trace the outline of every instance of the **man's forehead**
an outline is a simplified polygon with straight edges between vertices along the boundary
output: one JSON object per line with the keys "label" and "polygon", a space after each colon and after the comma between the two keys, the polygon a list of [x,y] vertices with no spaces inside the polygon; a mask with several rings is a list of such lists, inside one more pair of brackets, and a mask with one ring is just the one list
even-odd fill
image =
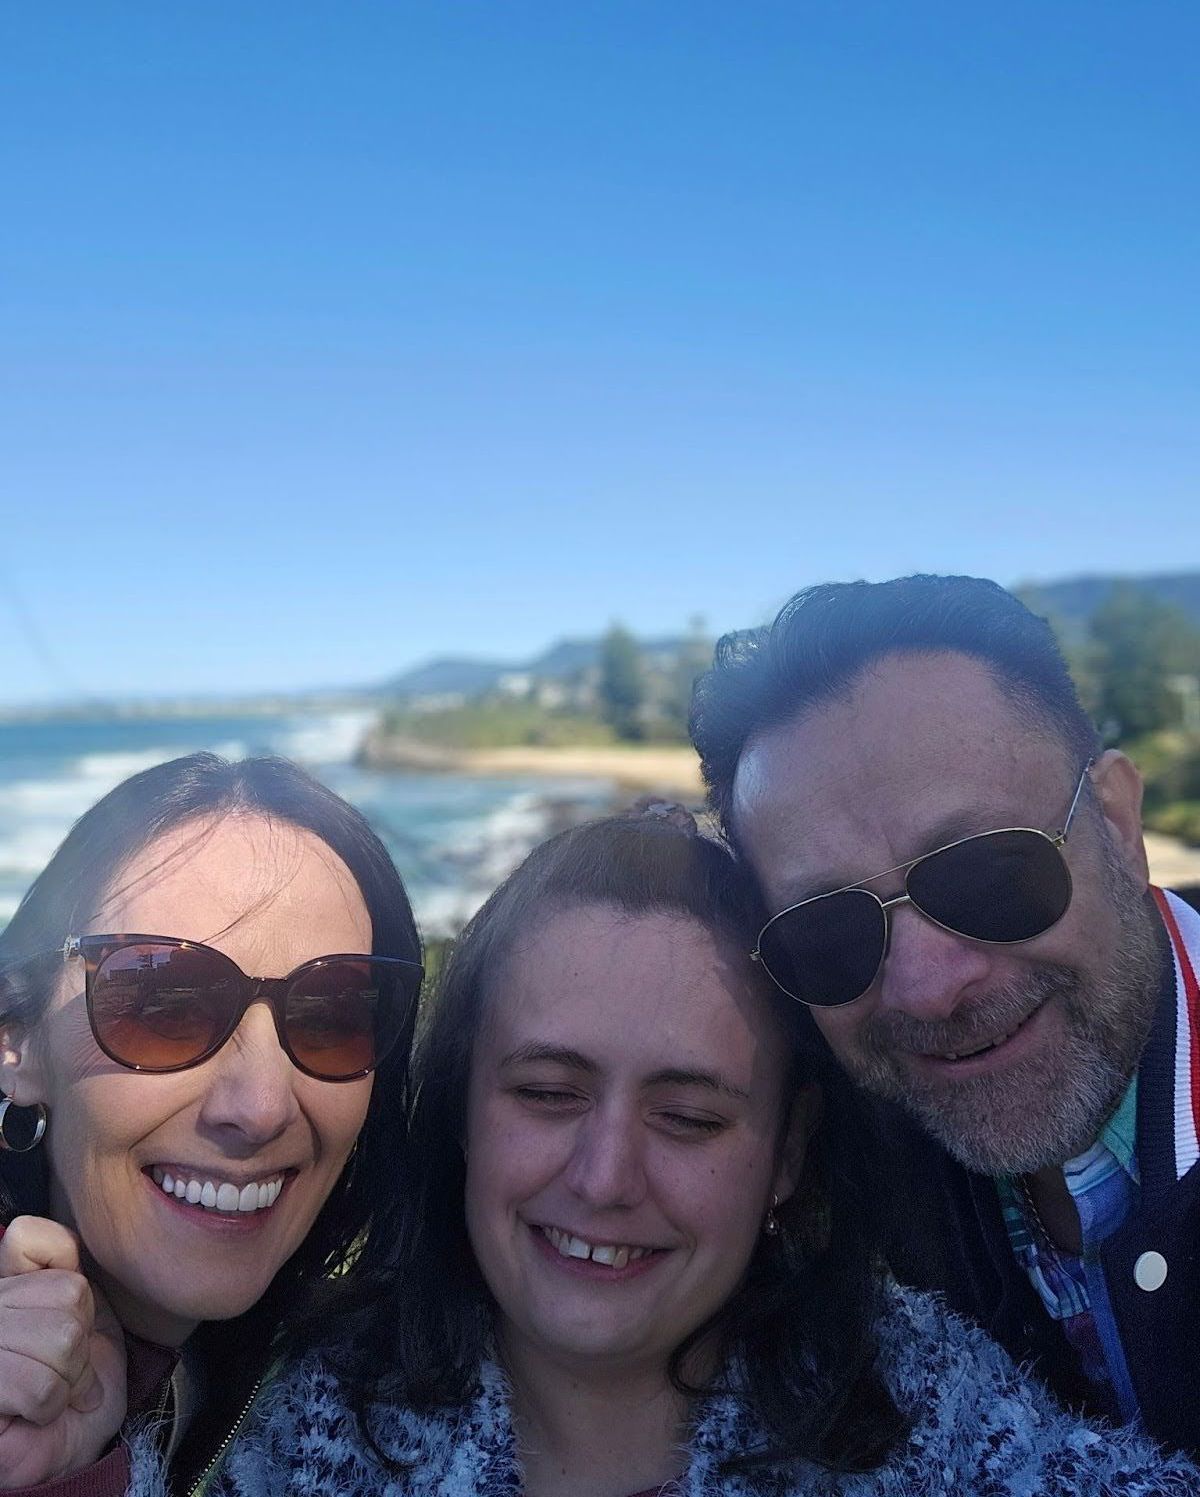
{"label": "man's forehead", "polygon": [[894,680],[867,681],[861,690],[809,709],[750,741],[735,776],[732,812],[733,829],[772,899],[797,897],[862,879],[959,837],[1003,825],[1030,824],[1060,814],[1057,800],[1068,750],[1050,733],[1038,730],[995,687],[976,663],[946,656],[945,693],[938,690],[938,667],[896,671]]}

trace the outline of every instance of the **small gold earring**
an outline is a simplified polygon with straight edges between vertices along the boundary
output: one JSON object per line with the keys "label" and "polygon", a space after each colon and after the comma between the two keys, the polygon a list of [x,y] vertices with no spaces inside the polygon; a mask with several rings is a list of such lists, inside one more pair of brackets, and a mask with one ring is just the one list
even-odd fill
{"label": "small gold earring", "polygon": [[763,1231],[767,1237],[775,1237],[779,1235],[781,1228],[775,1213],[780,1201],[777,1194],[772,1194],[771,1203],[764,1220]]}

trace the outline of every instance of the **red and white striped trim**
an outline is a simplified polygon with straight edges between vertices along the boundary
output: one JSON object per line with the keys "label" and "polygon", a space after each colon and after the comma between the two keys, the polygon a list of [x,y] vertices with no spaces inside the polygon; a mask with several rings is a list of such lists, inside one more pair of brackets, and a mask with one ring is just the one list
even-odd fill
{"label": "red and white striped trim", "polygon": [[1169,891],[1153,888],[1152,892],[1164,921],[1171,943],[1176,982],[1176,1025],[1174,1087],[1174,1131],[1176,1180],[1181,1179],[1200,1159],[1200,984],[1196,978],[1200,965],[1200,913]]}

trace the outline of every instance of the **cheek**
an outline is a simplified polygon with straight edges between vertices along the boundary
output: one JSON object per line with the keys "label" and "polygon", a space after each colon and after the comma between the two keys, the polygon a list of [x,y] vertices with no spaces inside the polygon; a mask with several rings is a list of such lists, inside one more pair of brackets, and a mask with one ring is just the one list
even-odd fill
{"label": "cheek", "polygon": [[466,1202],[468,1217],[481,1222],[490,1209],[502,1210],[529,1198],[555,1170],[546,1130],[532,1127],[497,1098],[490,1102],[482,1100],[470,1108],[465,1148],[466,1164]]}
{"label": "cheek", "polygon": [[774,1168],[774,1139],[749,1135],[734,1146],[720,1152],[711,1151],[695,1159],[664,1159],[655,1172],[662,1205],[683,1224],[687,1224],[698,1243],[708,1243],[721,1256],[753,1243],[760,1228]]}
{"label": "cheek", "polygon": [[302,1109],[318,1136],[322,1150],[329,1158],[331,1163],[341,1161],[348,1155],[364,1125],[368,1114],[375,1078],[370,1076],[357,1081],[341,1083],[319,1082],[307,1077],[298,1076],[296,1080],[305,1082],[304,1087],[297,1086],[297,1094]]}

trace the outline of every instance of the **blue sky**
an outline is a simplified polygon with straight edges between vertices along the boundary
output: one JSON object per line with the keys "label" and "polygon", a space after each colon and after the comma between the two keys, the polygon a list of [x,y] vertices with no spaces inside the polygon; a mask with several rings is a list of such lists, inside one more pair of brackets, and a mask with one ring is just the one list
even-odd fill
{"label": "blue sky", "polygon": [[1196,566],[1200,458],[1200,104],[1195,83],[1200,14],[1194,4],[731,3],[402,3],[66,2],[1,8],[3,234],[0,239],[0,702],[87,693],[234,690],[373,681],[434,653],[521,655],[620,618],[642,633],[678,630],[697,612],[716,630],[760,620],[806,582],[925,569],[977,571],[1010,582],[1108,570],[1142,573]]}

